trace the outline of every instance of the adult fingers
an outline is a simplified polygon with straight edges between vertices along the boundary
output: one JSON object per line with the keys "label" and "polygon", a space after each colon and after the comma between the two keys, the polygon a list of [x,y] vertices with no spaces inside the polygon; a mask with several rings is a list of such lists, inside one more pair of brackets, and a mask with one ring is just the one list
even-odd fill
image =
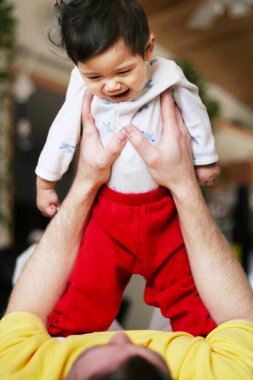
{"label": "adult fingers", "polygon": [[181,112],[177,105],[175,105],[175,113],[176,123],[178,127],[181,131],[186,130],[186,128],[184,124]]}
{"label": "adult fingers", "polygon": [[152,145],[151,145],[138,128],[133,125],[129,125],[124,128],[125,132],[126,133],[129,140],[136,150],[137,150],[144,160],[144,161],[148,162],[148,159],[152,156],[155,149],[156,148]]}
{"label": "adult fingers", "polygon": [[83,98],[82,109],[81,115],[82,117],[82,122],[83,126],[85,126],[90,123],[93,124],[95,123],[91,114],[91,105],[93,97],[93,95],[90,91],[86,90],[86,91]]}
{"label": "adult fingers", "polygon": [[82,110],[82,116],[81,114],[82,120],[83,129],[82,136],[82,142],[84,142],[88,139],[93,141],[98,142],[99,146],[101,144],[98,131],[95,125],[95,122],[91,114],[91,102],[92,104],[93,94],[89,91],[87,89],[83,97]]}
{"label": "adult fingers", "polygon": [[100,151],[100,155],[97,157],[97,161],[101,161],[100,162],[101,167],[105,167],[112,164],[114,161],[119,155],[123,149],[126,143],[127,139],[127,138],[126,134],[122,132],[119,132],[113,136],[108,144]]}
{"label": "adult fingers", "polygon": [[163,132],[170,131],[172,130],[170,129],[175,129],[177,126],[176,113],[174,100],[171,92],[168,88],[168,90],[164,91],[160,96],[161,111],[163,127]]}
{"label": "adult fingers", "polygon": [[[178,108],[177,104],[175,104],[171,91],[167,90],[165,92],[161,94],[161,107],[163,126],[163,135],[167,135],[171,136],[172,132],[174,136],[179,136],[182,134],[187,134],[187,131],[184,124],[180,109]],[[164,138],[161,140],[164,142]]]}

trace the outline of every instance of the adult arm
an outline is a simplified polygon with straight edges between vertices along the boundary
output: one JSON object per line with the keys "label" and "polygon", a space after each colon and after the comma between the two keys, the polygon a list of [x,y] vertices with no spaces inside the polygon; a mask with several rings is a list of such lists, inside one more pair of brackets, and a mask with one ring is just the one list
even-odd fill
{"label": "adult arm", "polygon": [[176,205],[178,213],[183,236],[187,250],[193,276],[199,293],[214,320],[219,324],[234,319],[243,319],[253,322],[253,294],[246,277],[230,246],[209,212],[196,179],[193,165],[190,138],[183,124],[181,116],[169,92],[165,92],[161,99],[163,126],[163,136],[159,144],[155,146],[150,144],[134,126],[127,127],[126,132],[130,141],[143,158],[147,165],[151,174],[156,182],[170,189]]}
{"label": "adult arm", "polygon": [[89,93],[85,98],[83,106],[83,124],[84,126],[79,158],[77,173],[71,188],[59,211],[49,224],[33,255],[21,275],[11,295],[6,313],[17,311],[22,311],[31,312],[45,322],[48,315],[53,309],[55,304],[66,288],[69,275],[73,266],[84,230],[88,222],[90,210],[97,192],[101,185],[107,181],[109,177],[111,164],[121,151],[126,141],[126,137],[123,133],[119,133],[113,137],[107,147],[103,148],[99,138],[98,132],[95,127],[93,119],[89,113],[92,97]]}

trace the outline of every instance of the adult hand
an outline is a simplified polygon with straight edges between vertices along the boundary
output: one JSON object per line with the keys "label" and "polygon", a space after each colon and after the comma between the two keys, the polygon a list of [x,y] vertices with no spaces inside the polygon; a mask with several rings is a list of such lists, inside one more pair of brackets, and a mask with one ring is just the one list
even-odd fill
{"label": "adult hand", "polygon": [[101,142],[98,131],[95,125],[94,120],[91,114],[91,103],[94,96],[88,91],[86,91],[83,101],[82,110],[82,117],[83,133],[81,141],[78,168],[76,176],[76,180],[81,184],[95,186],[97,189],[109,179],[111,171],[111,165],[121,152],[127,140],[125,133],[119,132],[113,136],[108,145],[104,147]]}
{"label": "adult hand", "polygon": [[125,128],[126,133],[130,141],[142,157],[146,164],[153,178],[157,183],[170,189],[173,194],[186,190],[185,185],[196,184],[196,180],[192,158],[191,139],[183,123],[179,109],[175,105],[173,98],[169,90],[166,90],[161,96],[161,107],[163,127],[163,132],[160,142],[156,145],[152,145],[135,126],[131,125]]}

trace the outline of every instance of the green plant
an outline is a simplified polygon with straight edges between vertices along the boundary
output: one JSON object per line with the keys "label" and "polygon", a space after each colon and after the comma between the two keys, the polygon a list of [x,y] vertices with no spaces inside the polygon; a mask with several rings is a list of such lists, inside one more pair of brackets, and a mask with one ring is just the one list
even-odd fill
{"label": "green plant", "polygon": [[219,116],[220,110],[220,106],[218,102],[210,97],[207,93],[207,84],[206,80],[202,77],[188,61],[184,60],[177,60],[177,62],[184,72],[185,75],[187,79],[198,87],[199,91],[200,98],[201,98],[207,109],[208,114],[211,121]]}
{"label": "green plant", "polygon": [[12,183],[11,177],[12,157],[11,153],[12,149],[12,132],[9,124],[7,121],[10,93],[10,76],[11,78],[10,66],[14,56],[15,36],[15,26],[16,24],[13,11],[14,11],[13,6],[9,0],[0,0],[0,223],[7,226],[10,225],[11,219],[9,207],[3,194],[7,194],[8,201],[10,198]]}
{"label": "green plant", "polygon": [[[0,83],[4,82],[10,78],[10,74],[9,65],[13,58],[13,54],[15,43],[15,28],[16,22],[13,13],[14,9],[12,4],[7,0],[0,0]],[[2,96],[2,90],[1,93]]]}

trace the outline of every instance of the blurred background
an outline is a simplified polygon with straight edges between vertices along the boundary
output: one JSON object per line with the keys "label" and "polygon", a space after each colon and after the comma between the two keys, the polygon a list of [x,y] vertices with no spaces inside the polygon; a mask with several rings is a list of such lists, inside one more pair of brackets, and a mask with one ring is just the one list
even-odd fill
{"label": "blurred background", "polygon": [[[176,61],[180,64],[189,80],[197,84],[211,119],[222,171],[219,181],[212,189],[204,190],[206,199],[212,213],[229,240],[238,258],[241,262],[253,287],[253,250],[252,246],[253,224],[253,59],[253,0],[140,0],[148,16],[151,30],[156,36],[156,54]],[[54,0],[0,0],[0,297],[1,301],[0,313],[3,312],[12,284],[13,275],[16,265],[16,258],[38,240],[48,221],[37,211],[35,203],[35,177],[34,170],[41,150],[43,146],[51,123],[63,103],[72,65],[63,52],[52,46],[47,37],[48,31],[55,25]],[[144,284],[142,279],[137,276],[132,279],[126,293],[119,318],[126,328],[146,328],[150,320],[153,310],[143,304],[142,297]],[[72,181],[74,169],[74,164],[60,183],[58,191],[62,200]]]}

